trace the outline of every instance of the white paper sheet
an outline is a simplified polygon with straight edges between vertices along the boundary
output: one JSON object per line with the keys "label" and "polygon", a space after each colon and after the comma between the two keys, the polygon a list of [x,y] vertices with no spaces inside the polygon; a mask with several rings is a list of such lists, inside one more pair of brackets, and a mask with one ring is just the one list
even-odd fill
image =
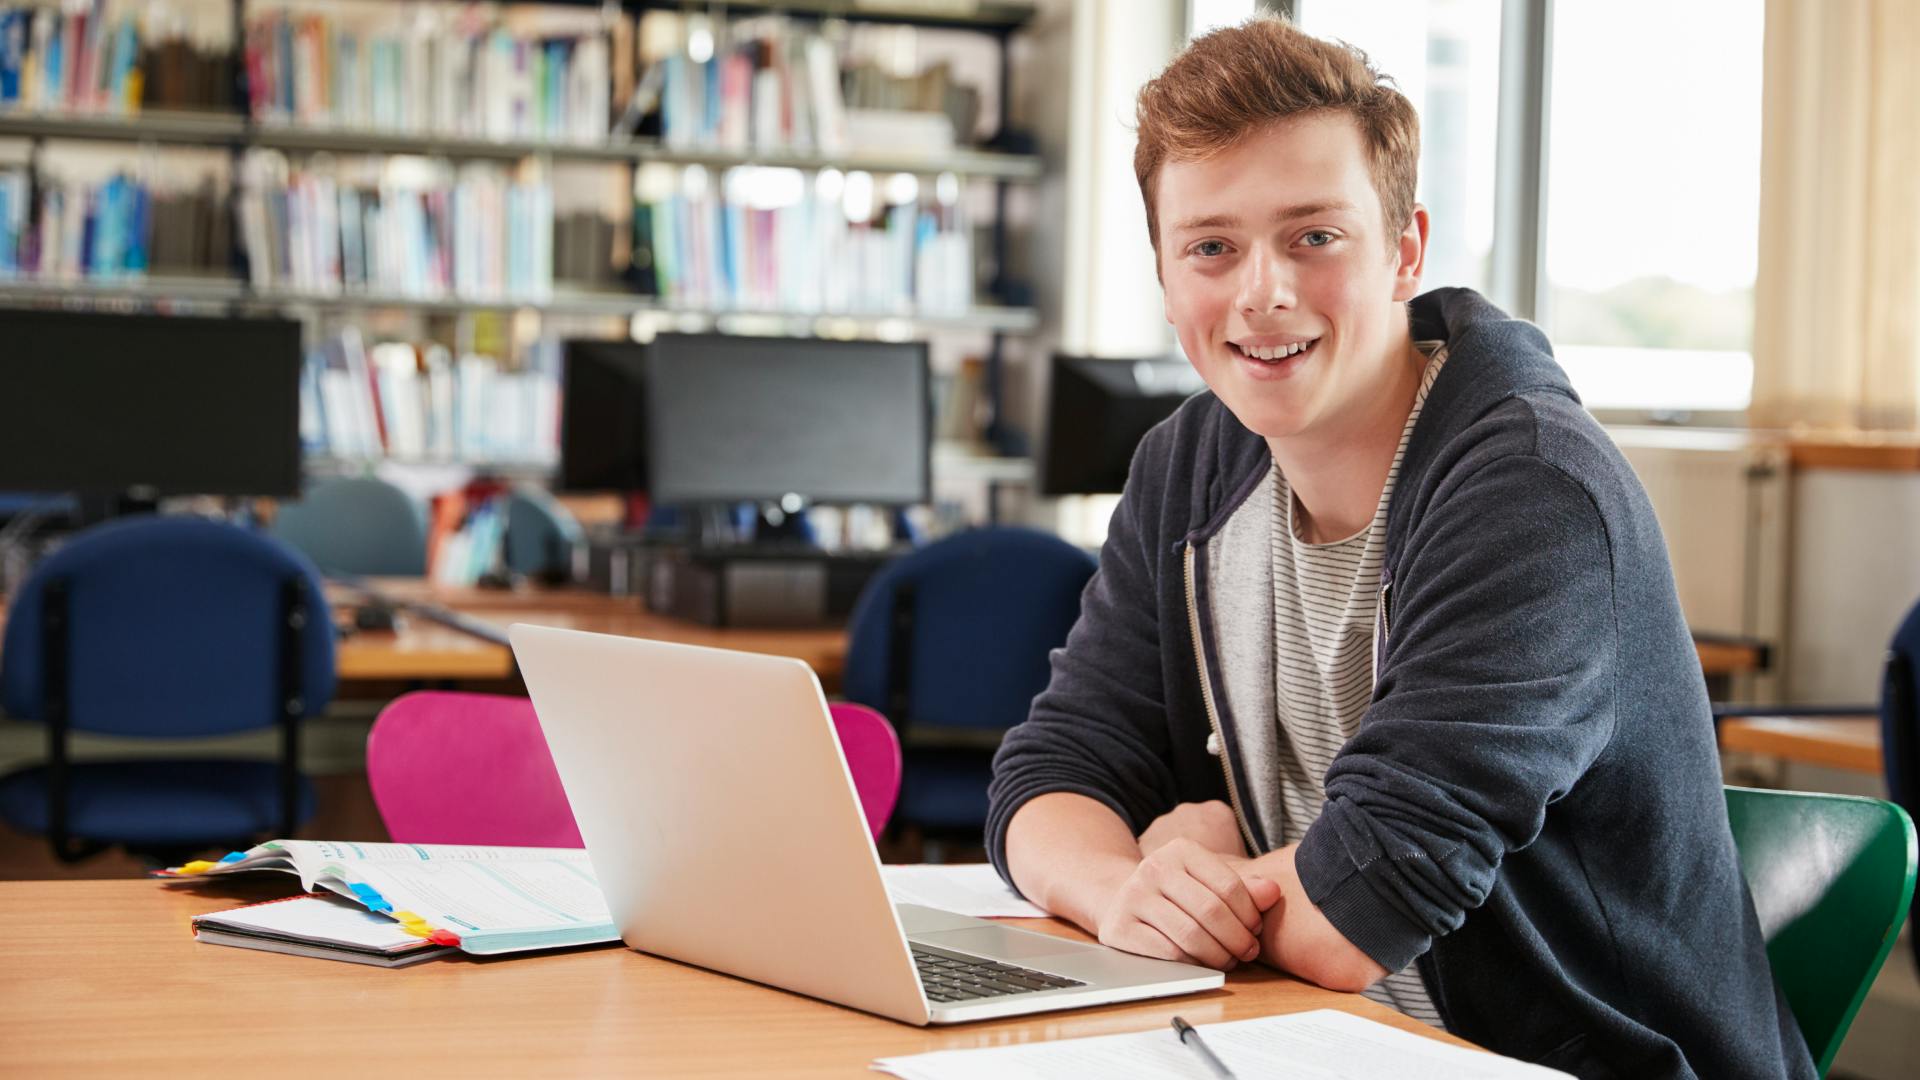
{"label": "white paper sheet", "polygon": [[[1197,1026],[1208,1047],[1242,1080],[1341,1080],[1345,1078],[1420,1077],[1424,1080],[1544,1080],[1568,1077],[1565,1073],[1432,1040],[1338,1011],[1318,1010],[1303,1013]],[[879,1059],[871,1067],[907,1080],[958,1080],[988,1076],[998,1080],[1075,1080],[1094,1077],[1110,1080],[1212,1079],[1212,1075],[1194,1052],[1181,1044],[1170,1027],[1155,1031]]]}
{"label": "white paper sheet", "polygon": [[930,865],[887,865],[882,867],[884,880],[890,897],[895,903],[909,903],[975,917],[1021,917],[1044,918],[1047,913],[1017,896],[988,864],[934,864]]}

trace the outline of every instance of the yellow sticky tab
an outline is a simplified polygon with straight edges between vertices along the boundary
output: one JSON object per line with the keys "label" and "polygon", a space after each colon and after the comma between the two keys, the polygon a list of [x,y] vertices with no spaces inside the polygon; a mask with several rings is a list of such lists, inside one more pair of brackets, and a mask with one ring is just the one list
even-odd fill
{"label": "yellow sticky tab", "polygon": [[183,874],[200,874],[216,867],[219,863],[203,860],[193,860],[177,868],[176,873]]}
{"label": "yellow sticky tab", "polygon": [[400,923],[403,930],[411,935],[425,938],[430,936],[434,933],[434,929],[427,921],[417,914],[409,911],[396,911],[391,913],[392,917]]}

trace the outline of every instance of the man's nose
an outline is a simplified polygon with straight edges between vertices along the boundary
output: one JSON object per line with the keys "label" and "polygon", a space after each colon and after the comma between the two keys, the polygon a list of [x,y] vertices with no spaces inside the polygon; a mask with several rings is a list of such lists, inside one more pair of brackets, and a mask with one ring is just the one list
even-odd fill
{"label": "man's nose", "polygon": [[1255,315],[1292,308],[1295,304],[1295,285],[1290,262],[1263,246],[1242,263],[1236,305],[1244,315]]}

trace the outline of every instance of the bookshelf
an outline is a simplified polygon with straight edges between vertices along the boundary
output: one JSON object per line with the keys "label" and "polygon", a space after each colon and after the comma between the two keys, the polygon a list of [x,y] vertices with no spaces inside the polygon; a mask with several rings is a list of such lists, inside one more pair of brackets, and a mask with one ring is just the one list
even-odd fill
{"label": "bookshelf", "polygon": [[65,113],[0,113],[0,137],[80,139],[108,142],[158,143],[197,146],[257,147],[298,151],[380,155],[402,154],[441,158],[518,160],[529,157],[622,163],[651,161],[718,168],[754,166],[935,175],[948,172],[960,177],[1032,182],[1041,179],[1045,166],[1037,155],[966,149],[939,156],[858,152],[830,155],[774,150],[737,152],[719,149],[671,148],[655,139],[614,138],[593,142],[493,139],[255,123],[240,114],[217,114],[162,110],[124,117]]}
{"label": "bookshelf", "polygon": [[[404,106],[405,121],[370,127],[333,123],[298,108],[313,89],[311,81],[296,84],[272,64],[264,68],[282,81],[267,85],[269,104],[249,103],[249,89],[261,70],[254,62],[261,20],[287,23],[349,11],[361,0],[203,0],[203,5],[230,11],[228,56],[199,53],[195,62],[227,64],[236,86],[230,107],[181,109],[111,105],[103,108],[19,107],[0,100],[0,140],[25,140],[33,149],[29,167],[37,170],[41,148],[51,141],[158,148],[224,151],[233,164],[216,208],[235,221],[225,266],[195,267],[196,273],[120,271],[48,280],[0,270],[0,303],[56,306],[182,310],[285,311],[317,325],[399,311],[425,318],[468,317],[497,312],[510,319],[614,321],[649,317],[659,329],[706,329],[756,335],[901,338],[956,333],[987,336],[987,391],[996,428],[1000,423],[1000,384],[1004,338],[1037,330],[1041,315],[1023,301],[1028,291],[1009,281],[1006,209],[1008,186],[1034,184],[1044,180],[1046,165],[1038,154],[1018,152],[1024,140],[1008,137],[1009,38],[1034,17],[1032,4],[976,0],[792,0],[714,4],[627,0],[611,5],[592,0],[522,0],[485,7],[496,29],[461,27],[475,46],[475,72],[511,8],[571,8],[581,20],[598,19],[601,30],[586,32],[570,49],[598,33],[597,46],[614,55],[624,48],[635,68],[622,75],[619,60],[586,69],[613,80],[584,99],[596,103],[609,122],[622,111],[621,79],[644,84],[647,64],[641,20],[652,12],[718,30],[724,41],[743,18],[756,28],[775,16],[774,31],[756,29],[750,33],[785,33],[787,23],[822,41],[840,24],[917,27],[985,34],[998,49],[998,117],[991,116],[997,137],[983,145],[958,129],[953,145],[931,149],[888,141],[861,143],[827,139],[824,125],[817,140],[803,137],[787,142],[740,137],[732,115],[699,136],[615,122],[600,124],[598,137],[582,137],[577,113],[562,117],[562,106],[539,94],[549,131],[564,131],[568,138],[451,131],[446,104]],[[542,280],[509,294],[437,283],[432,289],[371,286],[345,279],[316,288],[301,287],[285,276],[248,274],[247,258],[261,258],[258,235],[248,236],[238,221],[245,163],[262,152],[280,155],[297,170],[314,160],[405,157],[522,171],[529,161],[538,169],[612,167],[637,172],[647,167],[703,168],[719,176],[750,167],[801,172],[921,177],[924,203],[953,181],[992,185],[994,196],[983,243],[969,247],[965,267],[992,266],[992,279],[965,304],[948,299],[931,305],[913,292],[863,303],[859,292],[827,301],[761,303],[769,291],[694,291],[674,297],[648,277],[611,288],[580,288]],[[1032,470],[1019,458],[997,463],[990,459],[969,467],[1001,481],[1015,481]],[[138,97],[139,83],[124,84],[96,62],[100,98]],[[309,453],[315,471],[352,469],[368,459],[348,454]],[[85,9],[99,22],[137,9],[119,0],[108,0],[90,8],[65,5],[66,18]],[[498,472],[539,474],[541,462],[468,461],[468,465]],[[935,457],[955,469],[978,456],[949,444]],[[412,94],[421,86],[402,70],[385,87]],[[782,43],[761,48],[751,63],[772,66]],[[410,13],[452,5],[373,5]],[[664,212],[640,201],[637,182],[631,212]],[[928,273],[911,255],[900,265],[912,275]],[[752,124],[766,119],[754,84]],[[33,0],[0,0],[0,9],[30,7]],[[578,84],[566,85],[566,103],[581,101]],[[560,216],[548,206],[551,225],[536,217],[536,227],[556,228]],[[840,68],[840,77],[852,93],[853,68]],[[456,101],[451,111],[457,123],[470,123]],[[432,45],[402,43],[401,48],[446,48],[437,38]],[[291,95],[286,115],[278,115],[281,93]],[[785,106],[790,114],[804,107],[804,93],[799,98]],[[808,74],[803,62],[791,74],[797,84]],[[564,63],[554,85],[574,74]],[[541,171],[537,183],[551,183],[551,171]],[[456,457],[422,464],[463,464]],[[512,31],[529,41],[533,32],[521,27]],[[664,125],[665,96],[655,104]],[[561,50],[563,61],[586,53]],[[714,57],[715,68],[737,56]],[[791,59],[811,60],[800,47]],[[472,108],[484,113],[490,104],[478,101]],[[616,11],[626,35],[615,31]],[[895,228],[884,215],[874,223]],[[956,228],[972,229],[964,216]],[[342,14],[340,25],[358,25]]]}

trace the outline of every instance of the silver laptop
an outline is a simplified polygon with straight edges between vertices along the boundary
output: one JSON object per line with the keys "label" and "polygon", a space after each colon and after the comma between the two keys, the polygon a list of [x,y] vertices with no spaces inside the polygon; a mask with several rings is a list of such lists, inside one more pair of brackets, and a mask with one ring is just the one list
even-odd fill
{"label": "silver laptop", "polygon": [[823,693],[811,669],[799,660],[517,624],[509,636],[579,827],[622,939],[636,949],[918,1025],[950,1023],[1217,989],[1224,977],[1212,969],[1151,959],[919,906],[891,903]]}

